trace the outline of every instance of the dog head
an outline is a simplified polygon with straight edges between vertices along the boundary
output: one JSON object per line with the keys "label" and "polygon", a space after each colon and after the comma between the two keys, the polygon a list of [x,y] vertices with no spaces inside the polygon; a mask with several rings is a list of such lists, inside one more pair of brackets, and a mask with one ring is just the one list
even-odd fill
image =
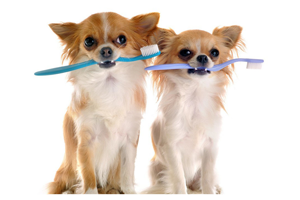
{"label": "dog head", "polygon": [[[210,68],[217,64],[222,63],[228,60],[232,57],[232,51],[237,50],[237,47],[243,47],[243,43],[241,39],[241,34],[242,28],[239,26],[229,26],[231,27],[216,28],[212,34],[205,31],[199,30],[191,30],[185,31],[177,35],[174,31],[170,30],[164,30],[160,39],[159,44],[162,53],[157,60],[155,64],[178,63],[185,63],[189,65],[194,68],[203,67]],[[205,75],[206,73],[196,72],[200,75]]]}
{"label": "dog head", "polygon": [[[201,30],[190,30],[177,34],[172,30],[160,29],[160,38],[158,44],[162,54],[156,58],[155,65],[163,64],[184,63],[189,65],[194,68],[203,67],[210,68],[217,64],[225,62],[233,58],[233,53],[237,52],[238,48],[244,49],[244,44],[241,38],[242,27],[238,26],[228,26],[230,27],[215,28],[212,34]],[[152,71],[153,84],[157,88],[159,96],[162,92],[162,87],[163,89],[166,82],[166,74],[167,74],[186,79],[198,79],[203,76],[207,76],[209,72],[204,70],[186,69],[179,69],[177,70],[162,70]],[[222,73],[226,75],[225,77],[231,78],[233,70],[233,65],[222,69],[221,71],[213,72],[210,76]]]}
{"label": "dog head", "polygon": [[49,25],[52,30],[58,35],[65,47],[63,54],[63,59],[70,59],[70,63],[74,63],[81,58],[85,56],[96,61],[101,68],[109,68],[115,66],[115,60],[119,57],[133,57],[141,54],[140,49],[141,47],[149,45],[151,38],[151,34],[156,30],[156,26],[159,20],[159,13],[152,13],[136,16],[131,19],[128,19],[115,13],[109,12],[107,13],[98,13],[92,15],[80,23],[54,23]]}

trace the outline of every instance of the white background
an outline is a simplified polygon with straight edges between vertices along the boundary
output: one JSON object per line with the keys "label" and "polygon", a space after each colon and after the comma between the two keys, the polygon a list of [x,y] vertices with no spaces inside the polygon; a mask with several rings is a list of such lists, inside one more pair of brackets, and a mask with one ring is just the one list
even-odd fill
{"label": "white background", "polygon": [[[224,113],[224,124],[221,136],[218,166],[222,186],[225,193],[221,198],[239,198],[267,196],[274,197],[299,197],[300,161],[300,120],[299,113],[300,91],[299,18],[299,2],[293,1],[216,1],[154,1],[119,1],[107,0],[85,1],[1,1],[0,10],[1,43],[0,100],[0,195],[26,195],[45,194],[44,188],[47,183],[53,180],[56,171],[60,165],[64,154],[64,144],[62,130],[62,121],[71,97],[72,88],[63,75],[37,77],[32,74],[36,71],[60,66],[62,48],[57,37],[48,26],[49,23],[66,22],[80,22],[93,13],[111,11],[116,12],[128,18],[144,13],[153,12],[161,12],[160,27],[175,29],[176,33],[189,29],[201,29],[210,32],[217,26],[239,25],[244,28],[242,35],[247,46],[246,52],[240,53],[240,57],[253,58],[261,58],[265,60],[262,70],[246,70],[244,63],[236,65],[236,75],[227,95],[226,106],[228,114]],[[152,89],[148,83],[148,102],[142,125],[135,172],[136,188],[138,192],[149,186],[148,171],[149,162],[153,155],[149,128],[156,115],[156,105]]]}

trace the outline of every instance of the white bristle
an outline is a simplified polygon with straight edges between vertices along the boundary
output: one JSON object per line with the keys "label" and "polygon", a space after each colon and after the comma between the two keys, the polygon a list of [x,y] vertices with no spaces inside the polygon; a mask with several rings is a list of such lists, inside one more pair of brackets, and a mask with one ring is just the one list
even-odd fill
{"label": "white bristle", "polygon": [[152,45],[146,46],[141,48],[140,50],[143,56],[148,56],[156,53],[159,52],[159,49],[157,44]]}
{"label": "white bristle", "polygon": [[254,63],[248,62],[247,65],[247,69],[262,69],[262,63]]}

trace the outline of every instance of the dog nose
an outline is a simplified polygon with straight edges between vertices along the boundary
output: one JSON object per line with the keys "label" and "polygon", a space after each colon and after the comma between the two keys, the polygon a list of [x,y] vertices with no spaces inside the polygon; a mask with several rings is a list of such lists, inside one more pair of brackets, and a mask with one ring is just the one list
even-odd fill
{"label": "dog nose", "polygon": [[101,57],[108,58],[112,55],[113,51],[110,47],[105,47],[100,50],[100,54],[103,56]]}
{"label": "dog nose", "polygon": [[204,65],[205,64],[208,62],[208,57],[205,55],[200,55],[197,57],[197,61]]}

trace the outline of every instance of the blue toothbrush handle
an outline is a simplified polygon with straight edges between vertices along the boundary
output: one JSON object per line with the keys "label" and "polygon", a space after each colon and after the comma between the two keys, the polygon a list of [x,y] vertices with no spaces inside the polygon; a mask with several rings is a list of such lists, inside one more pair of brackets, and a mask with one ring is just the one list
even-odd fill
{"label": "blue toothbrush handle", "polygon": [[[89,60],[84,62],[71,65],[54,68],[40,71],[34,73],[34,75],[39,76],[51,75],[63,73],[79,69],[92,65],[97,64],[97,62],[93,60]],[[146,56],[142,56],[142,55],[132,58],[128,58],[120,57],[115,61],[126,62],[131,62],[139,60],[143,60],[155,57],[156,56],[160,55],[161,52],[159,51],[160,52]]]}
{"label": "blue toothbrush handle", "polygon": [[34,75],[39,76],[51,75],[63,73],[75,70],[86,67],[92,65],[97,64],[97,62],[93,60],[89,60],[84,62],[71,65],[59,67],[45,70],[39,71],[34,73]]}

